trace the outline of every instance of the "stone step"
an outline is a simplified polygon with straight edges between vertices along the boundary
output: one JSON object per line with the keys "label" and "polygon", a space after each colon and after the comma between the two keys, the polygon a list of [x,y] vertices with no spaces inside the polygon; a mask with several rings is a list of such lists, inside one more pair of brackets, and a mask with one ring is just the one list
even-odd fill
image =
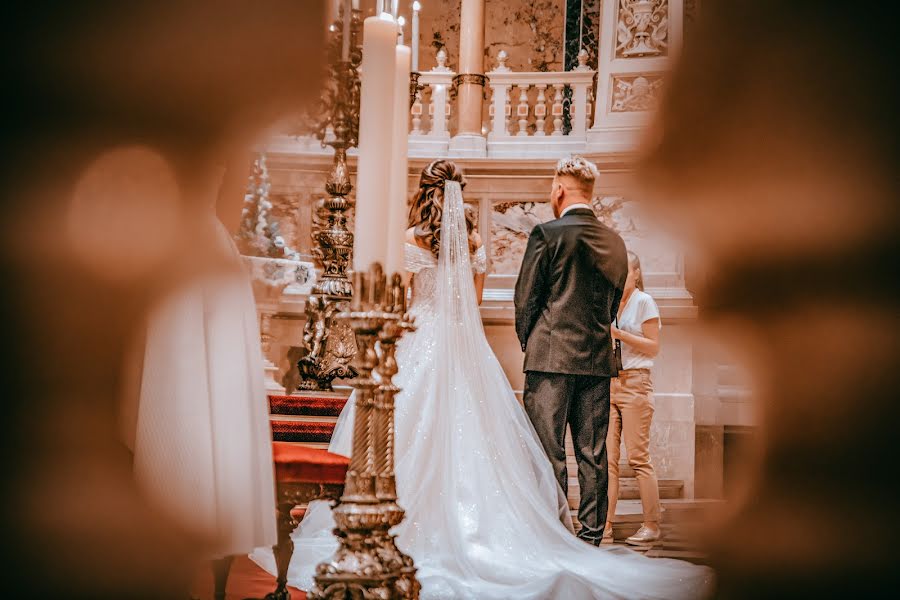
{"label": "stone step", "polygon": [[739,386],[745,383],[745,378],[738,367],[736,365],[724,363],[720,363],[716,365],[716,380],[718,385],[725,386]]}
{"label": "stone step", "polygon": [[[661,527],[666,541],[670,540],[679,547],[689,546],[698,527],[704,523],[707,515],[723,506],[723,500],[667,499],[661,501]],[[612,519],[614,538],[621,541],[637,532],[643,522],[642,506],[640,500],[618,500],[616,514]],[[577,508],[570,508],[576,531],[579,526],[577,518]]]}
{"label": "stone step", "polygon": [[719,385],[716,389],[716,394],[720,401],[729,402],[748,402],[752,401],[752,393],[749,388],[742,386],[731,386]]}
{"label": "stone step", "polygon": [[664,548],[653,548],[646,551],[645,556],[652,558],[668,558],[686,561],[701,565],[709,565],[708,556],[704,553],[697,550],[671,550]]}
{"label": "stone step", "polygon": [[[661,499],[673,499],[682,498],[684,490],[684,483],[682,480],[666,479],[660,479],[658,482],[659,493]],[[632,477],[620,477],[619,482],[619,500],[640,499],[639,489],[636,478]],[[577,477],[570,477],[569,482],[568,498],[570,506],[577,509],[577,504],[579,496],[579,487]]]}
{"label": "stone step", "polygon": [[[619,474],[620,478],[628,478],[637,476],[634,470],[630,465],[620,463],[619,468]],[[577,472],[577,463],[574,456],[567,456],[567,466],[569,473],[576,474]]]}
{"label": "stone step", "polygon": [[[681,499],[662,499],[660,503],[661,507],[663,524],[670,523],[694,523],[700,521],[711,512],[718,509],[724,505],[724,501],[720,500],[694,499]],[[629,522],[640,523],[642,519],[642,505],[640,500],[617,500],[616,516],[613,522]]]}
{"label": "stone step", "polygon": [[[615,544],[640,552],[644,552],[648,556],[678,558],[705,565],[706,556],[698,550],[696,541],[698,533],[706,521],[705,516],[722,507],[724,503],[720,500],[671,499],[661,501],[661,526],[663,538],[652,544],[641,546],[630,545],[625,542],[626,538],[637,532],[643,519],[639,500],[620,500],[617,504],[616,514],[612,519]],[[573,521],[575,529],[579,528],[578,520],[573,511]]]}

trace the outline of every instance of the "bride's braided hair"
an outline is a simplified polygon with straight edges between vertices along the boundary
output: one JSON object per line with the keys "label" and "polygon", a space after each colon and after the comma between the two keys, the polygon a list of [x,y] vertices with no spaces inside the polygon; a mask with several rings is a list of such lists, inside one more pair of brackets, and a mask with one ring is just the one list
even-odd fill
{"label": "bride's braided hair", "polygon": [[[462,170],[453,162],[446,160],[435,160],[422,170],[419,187],[413,198],[409,213],[408,225],[413,229],[414,235],[418,241],[429,248],[436,258],[440,248],[440,233],[444,199],[444,181],[457,181],[463,189],[466,183]],[[470,254],[476,251],[475,233],[475,215],[470,205],[465,205],[465,215]]]}

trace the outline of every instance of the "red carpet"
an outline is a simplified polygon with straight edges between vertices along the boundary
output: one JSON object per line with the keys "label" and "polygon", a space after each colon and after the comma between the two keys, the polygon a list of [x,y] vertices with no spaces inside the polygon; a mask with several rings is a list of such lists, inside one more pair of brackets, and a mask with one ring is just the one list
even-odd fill
{"label": "red carpet", "polygon": [[272,421],[271,425],[273,441],[288,442],[313,443],[329,443],[335,427],[335,423],[319,422],[277,421]]}
{"label": "red carpet", "polygon": [[[247,598],[262,598],[268,593],[275,589],[275,578],[260,568],[246,556],[242,556],[235,558],[232,566],[226,592],[226,600],[243,600]],[[193,595],[201,600],[213,600],[214,588],[211,570],[208,566],[198,577]],[[291,600],[306,600],[306,594],[290,587],[291,593]]]}
{"label": "red carpet", "polygon": [[330,416],[335,417],[339,415],[347,401],[347,397],[323,396],[296,394],[290,395],[268,395],[271,414],[318,416]]}

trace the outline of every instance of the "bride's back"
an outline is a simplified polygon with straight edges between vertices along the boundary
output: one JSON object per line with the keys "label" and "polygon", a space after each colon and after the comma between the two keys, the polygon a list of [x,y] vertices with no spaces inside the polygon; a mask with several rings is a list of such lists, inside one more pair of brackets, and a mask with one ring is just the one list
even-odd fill
{"label": "bride's back", "polygon": [[[422,170],[419,186],[410,206],[406,244],[406,270],[414,275],[413,290],[413,311],[421,318],[425,313],[434,311],[438,260],[441,250],[441,229],[445,208],[445,186],[447,182],[457,182],[462,189],[466,183],[462,170],[450,160],[435,160]],[[484,273],[486,266],[486,256],[475,229],[474,211],[466,205],[464,213],[470,260],[475,273]]]}

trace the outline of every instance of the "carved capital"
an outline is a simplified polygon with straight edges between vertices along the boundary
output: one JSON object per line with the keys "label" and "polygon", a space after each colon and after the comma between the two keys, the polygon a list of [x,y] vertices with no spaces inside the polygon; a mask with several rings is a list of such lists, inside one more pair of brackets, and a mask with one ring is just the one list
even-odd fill
{"label": "carved capital", "polygon": [[486,88],[490,79],[486,75],[474,73],[461,73],[453,77],[450,92],[450,97],[455,98],[458,90],[458,86],[466,84],[471,84],[480,86],[485,89],[484,93],[486,96]]}

